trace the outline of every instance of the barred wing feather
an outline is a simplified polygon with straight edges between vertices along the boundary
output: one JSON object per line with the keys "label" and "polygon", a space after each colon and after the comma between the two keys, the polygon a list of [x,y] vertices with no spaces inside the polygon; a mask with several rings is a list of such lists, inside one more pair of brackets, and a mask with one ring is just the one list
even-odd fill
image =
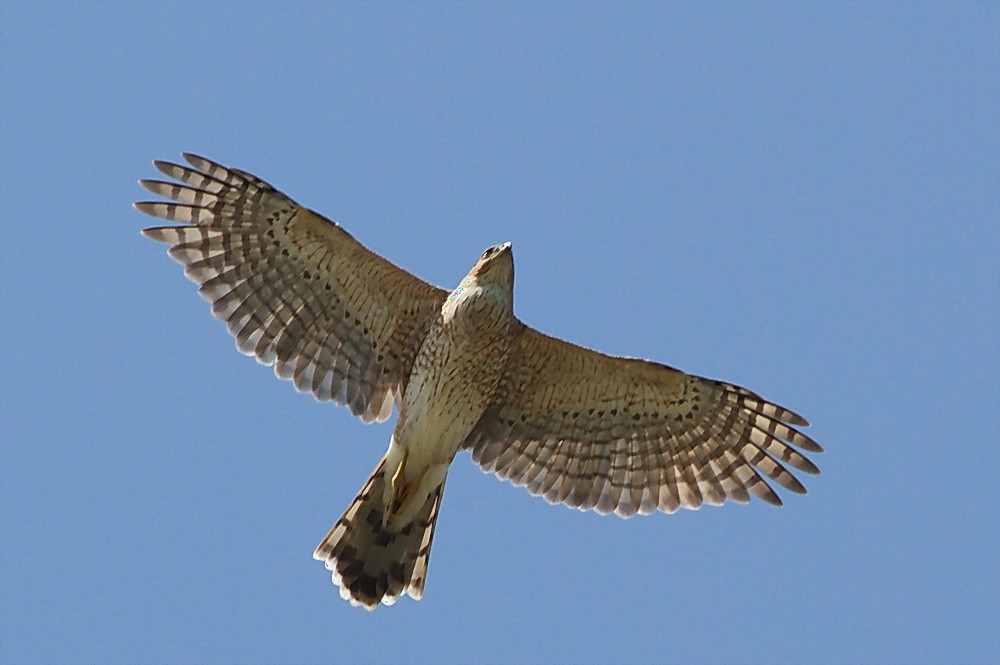
{"label": "barred wing feather", "polygon": [[448,293],[425,282],[368,250],[337,224],[300,205],[264,181],[244,171],[228,168],[201,157],[184,153],[188,166],[159,161],[153,163],[163,174],[179,182],[152,180],[139,181],[149,191],[172,201],[135,203],[137,210],[181,225],[148,228],[143,235],[170,244],[170,255],[185,266],[185,274],[199,285],[201,295],[211,302],[214,315],[226,323],[240,351],[274,367],[278,377],[292,380],[297,390],[310,392],[318,399],[342,403],[367,422],[386,420],[403,391],[419,346]]}
{"label": "barred wing feather", "polygon": [[705,503],[717,505],[729,500],[746,503],[751,494],[777,506],[782,502],[764,477],[796,493],[807,491],[787,467],[807,473],[819,473],[818,468],[795,448],[821,453],[822,447],[794,427],[809,425],[802,417],[739,386],[695,376],[654,362],[608,356],[522,327],[496,397],[464,445],[483,469],[556,503],[625,517],[657,511],[672,513],[680,507],[695,509]]}

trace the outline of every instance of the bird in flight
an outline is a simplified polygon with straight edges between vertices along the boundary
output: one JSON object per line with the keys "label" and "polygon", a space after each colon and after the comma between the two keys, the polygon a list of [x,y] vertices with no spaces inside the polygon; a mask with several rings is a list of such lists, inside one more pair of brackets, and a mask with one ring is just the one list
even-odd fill
{"label": "bird in flight", "polygon": [[820,470],[799,451],[822,452],[821,446],[796,428],[809,425],[803,417],[737,385],[696,376],[653,361],[609,356],[541,333],[521,322],[513,313],[514,266],[510,242],[487,248],[452,292],[433,286],[370,251],[336,223],[299,204],[256,176],[185,152],[186,165],[155,160],[155,168],[174,181],[140,180],[142,187],[170,201],[136,202],[136,209],[175,224],[144,229],[144,236],[164,243],[235,338],[237,347],[317,399],[345,405],[365,422],[386,421],[395,406],[399,414],[387,451],[352,503],[315,550],[314,557],[327,565],[344,599],[370,609],[394,602],[403,592],[418,600],[423,594],[431,545],[447,474],[456,453],[467,449],[482,469],[555,503],[622,516],[747,501],[753,495],[772,505],[782,505],[768,480],[799,494],[807,491],[788,468],[815,475]]}

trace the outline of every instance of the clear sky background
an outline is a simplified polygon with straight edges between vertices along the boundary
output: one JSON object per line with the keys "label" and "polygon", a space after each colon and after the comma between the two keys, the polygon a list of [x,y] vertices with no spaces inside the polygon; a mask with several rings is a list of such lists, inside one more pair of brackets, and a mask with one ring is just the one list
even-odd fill
{"label": "clear sky background", "polygon": [[[1000,658],[1000,378],[1000,10],[996,3],[336,4],[7,2],[0,4],[0,238],[2,330],[2,523],[0,659],[5,662],[721,662],[997,662]],[[340,223],[366,245],[432,282],[452,289],[487,245],[512,240],[517,268],[516,313],[536,328],[607,352],[643,357],[743,384],[806,415],[827,453],[814,457],[824,474],[804,479],[811,493],[776,509],[759,502],[623,520],[554,507],[481,473],[463,452],[450,473],[424,597],[366,613],[343,602],[312,551],[356,493],[386,448],[392,425],[365,426],[342,408],[315,402],[241,354],[163,248],[138,234],[151,220],[130,209],[153,159],[176,159],[184,149],[254,172]]]}

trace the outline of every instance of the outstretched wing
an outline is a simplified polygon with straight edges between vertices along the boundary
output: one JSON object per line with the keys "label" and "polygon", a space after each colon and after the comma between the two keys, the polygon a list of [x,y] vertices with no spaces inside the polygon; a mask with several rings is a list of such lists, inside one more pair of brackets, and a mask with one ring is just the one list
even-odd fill
{"label": "outstretched wing", "polygon": [[509,363],[494,400],[464,445],[483,469],[556,503],[601,513],[614,512],[624,517],[658,510],[671,513],[681,507],[696,509],[703,503],[718,505],[730,499],[745,504],[751,494],[778,506],[782,502],[760,474],[797,493],[807,491],[784,465],[809,473],[819,473],[818,468],[792,446],[819,453],[823,448],[790,425],[808,426],[805,419],[739,386],[690,375],[654,362],[609,356],[547,336],[525,326],[514,340]]}
{"label": "outstretched wing", "polygon": [[448,293],[425,282],[368,250],[337,224],[300,205],[256,176],[186,153],[182,156],[193,168],[163,161],[153,162],[158,170],[181,183],[146,180],[139,181],[146,189],[173,202],[136,202],[135,207],[142,212],[183,225],[144,229],[144,236],[170,244],[170,255],[185,266],[185,275],[200,285],[200,294],[211,302],[214,315],[227,323],[240,351],[274,367],[278,377],[293,380],[298,391],[310,391],[319,399],[345,404],[365,421],[388,419],[394,399],[400,398],[421,342]]}

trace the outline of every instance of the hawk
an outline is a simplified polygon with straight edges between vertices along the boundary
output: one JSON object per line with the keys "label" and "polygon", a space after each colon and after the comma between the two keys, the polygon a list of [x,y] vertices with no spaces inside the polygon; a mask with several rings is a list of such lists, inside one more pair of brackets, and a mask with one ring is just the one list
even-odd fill
{"label": "hawk", "polygon": [[396,406],[399,414],[387,451],[352,503],[315,550],[314,557],[326,563],[343,598],[368,609],[394,602],[403,592],[418,600],[423,594],[430,550],[447,474],[456,453],[466,449],[482,469],[555,503],[624,517],[732,502],[747,503],[751,495],[773,505],[782,505],[767,479],[797,494],[807,491],[788,468],[815,475],[820,470],[799,451],[822,452],[821,446],[796,428],[809,425],[803,417],[740,386],[692,375],[653,361],[610,356],[542,334],[521,322],[513,313],[514,267],[510,242],[488,248],[452,292],[429,284],[367,249],[336,223],[299,204],[256,176],[185,152],[187,166],[155,160],[155,168],[176,182],[140,180],[144,188],[171,201],[135,203],[137,210],[177,224],[144,229],[144,236],[170,245],[169,254],[179,262],[235,338],[237,348],[319,399],[345,405],[365,422],[387,420]]}

